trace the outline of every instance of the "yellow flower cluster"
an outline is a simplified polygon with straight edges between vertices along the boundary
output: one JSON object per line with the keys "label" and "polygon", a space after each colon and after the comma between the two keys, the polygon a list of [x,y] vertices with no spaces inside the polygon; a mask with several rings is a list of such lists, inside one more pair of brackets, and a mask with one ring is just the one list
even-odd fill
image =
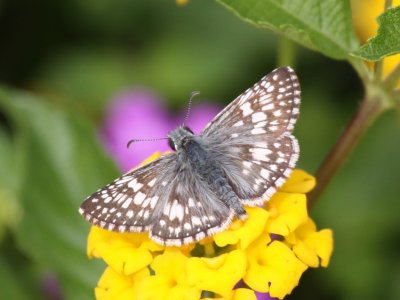
{"label": "yellow flower cluster", "polygon": [[[303,171],[295,170],[284,186],[262,207],[245,207],[249,217],[246,221],[236,221],[226,230],[195,244],[182,247],[167,247],[159,245],[150,240],[146,233],[115,233],[93,226],[89,234],[87,251],[89,256],[103,259],[108,266],[104,272],[95,290],[96,298],[100,300],[111,299],[133,299],[146,300],[171,299],[196,300],[206,295],[220,299],[248,300],[257,299],[254,291],[269,293],[273,297],[282,299],[296,287],[303,272],[309,267],[327,266],[333,249],[332,231],[328,229],[317,231],[314,222],[308,217],[305,194],[315,186],[315,179]],[[239,282],[245,287],[235,288]]]}
{"label": "yellow flower cluster", "polygon": [[[378,27],[378,24],[376,20],[379,15],[383,13],[384,8],[385,0],[352,0],[351,2],[352,14],[353,22],[355,30],[359,38],[361,43],[363,44],[370,38],[376,35]],[[386,76],[390,74],[393,70],[400,62],[400,54],[396,54],[385,58],[383,65],[383,75]],[[395,7],[400,5],[400,0],[392,0],[392,6]],[[400,88],[400,81],[397,87]]]}

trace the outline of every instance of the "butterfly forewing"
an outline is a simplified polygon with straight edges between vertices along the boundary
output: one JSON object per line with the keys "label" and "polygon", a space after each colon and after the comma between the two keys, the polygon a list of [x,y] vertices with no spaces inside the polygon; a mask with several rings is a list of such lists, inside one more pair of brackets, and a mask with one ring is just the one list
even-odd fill
{"label": "butterfly forewing", "polygon": [[176,162],[174,158],[175,154],[169,154],[144,166],[140,167],[121,176],[108,185],[88,197],[83,203],[80,208],[80,213],[89,221],[94,224],[106,229],[121,232],[141,232],[147,230],[156,217],[153,212],[162,200],[163,189],[168,189],[168,184],[173,178],[173,172],[169,172]]}
{"label": "butterfly forewing", "polygon": [[[233,139],[237,138],[242,139],[248,137],[252,141],[260,135],[278,136],[286,132],[291,132],[299,114],[300,96],[300,89],[298,80],[296,75],[292,69],[288,67],[283,67],[274,70],[270,74],[265,76],[257,83],[235,99],[210,122],[203,131],[203,136],[231,138]],[[265,137],[260,136],[260,140]]]}

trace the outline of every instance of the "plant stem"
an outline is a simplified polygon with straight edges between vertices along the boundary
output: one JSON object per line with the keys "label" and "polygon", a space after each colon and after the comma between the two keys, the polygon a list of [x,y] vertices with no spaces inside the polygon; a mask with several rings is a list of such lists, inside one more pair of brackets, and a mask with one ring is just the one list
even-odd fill
{"label": "plant stem", "polygon": [[366,63],[363,61],[357,58],[352,57],[348,57],[348,60],[349,62],[356,71],[360,77],[360,79],[364,82],[371,82],[373,79],[374,74],[372,72],[368,67]]}
{"label": "plant stem", "polygon": [[382,81],[383,65],[384,60],[382,59],[378,61],[377,61],[374,66],[374,81],[377,83]]}
{"label": "plant stem", "polygon": [[392,7],[392,0],[385,0],[384,8],[384,12],[385,11],[390,8]]}
{"label": "plant stem", "polygon": [[309,207],[313,206],[332,178],[345,161],[360,140],[360,139],[369,127],[375,120],[379,114],[383,111],[384,107],[383,103],[378,96],[371,99],[367,99],[362,102],[357,112],[349,123],[340,137],[334,146],[328,154],[317,171],[316,175],[317,185],[315,189],[308,194],[308,205]]}
{"label": "plant stem", "polygon": [[207,257],[213,257],[215,255],[215,251],[214,247],[212,243],[207,243],[204,245],[205,255]]}
{"label": "plant stem", "polygon": [[390,90],[394,89],[397,83],[400,79],[400,63],[399,63],[386,78],[384,81],[384,85],[386,86],[388,90]]}
{"label": "plant stem", "polygon": [[284,37],[280,37],[279,44],[277,62],[277,66],[289,66],[294,67],[295,59],[295,51],[296,47],[295,43],[288,39]]}

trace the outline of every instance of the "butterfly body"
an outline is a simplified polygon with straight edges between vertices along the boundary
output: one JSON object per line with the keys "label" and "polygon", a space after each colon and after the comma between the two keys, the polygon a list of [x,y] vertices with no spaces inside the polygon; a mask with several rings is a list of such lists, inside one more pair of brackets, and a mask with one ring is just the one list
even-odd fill
{"label": "butterfly body", "polygon": [[219,165],[220,161],[211,152],[207,150],[207,142],[200,136],[195,136],[191,130],[191,129],[185,126],[181,126],[169,133],[169,143],[176,152],[177,158],[182,169],[176,171],[178,172],[183,172],[186,174],[190,173],[194,175],[193,177],[198,178],[214,192],[219,200],[224,203],[227,208],[231,208],[237,217],[244,219],[247,215],[247,214],[240,202],[240,200],[233,190],[226,176]]}
{"label": "butterfly body", "polygon": [[201,134],[196,135],[187,127],[181,126],[167,134],[170,147],[177,152],[164,155],[159,159],[123,175],[110,184],[88,197],[80,207],[80,213],[93,224],[109,230],[120,232],[139,232],[148,231],[151,239],[160,244],[171,246],[179,246],[201,240],[227,228],[235,216],[243,220],[247,216],[243,205],[253,206],[260,205],[267,201],[285,181],[292,171],[298,158],[299,149],[297,140],[292,134],[293,127],[299,113],[300,91],[297,76],[290,67],[276,69],[242,94],[233,101],[205,127]]}
{"label": "butterfly body", "polygon": [[220,166],[220,161],[214,158],[213,153],[208,152],[202,144],[201,137],[196,139],[192,139],[184,144],[184,150],[189,163],[193,172],[197,173],[197,176],[203,180],[215,193],[218,199],[224,203],[226,207],[231,208],[237,217],[244,219],[247,215],[241,204],[240,200],[232,188],[227,177],[226,176]]}

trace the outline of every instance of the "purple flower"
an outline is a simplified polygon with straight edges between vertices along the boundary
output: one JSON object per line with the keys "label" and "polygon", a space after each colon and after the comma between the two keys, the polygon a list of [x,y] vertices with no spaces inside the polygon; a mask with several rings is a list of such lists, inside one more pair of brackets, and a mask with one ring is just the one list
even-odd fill
{"label": "purple flower", "polygon": [[[107,150],[116,161],[122,171],[126,171],[136,166],[142,161],[153,153],[159,151],[163,152],[169,149],[167,140],[163,140],[151,142],[141,142],[135,143],[128,149],[126,146],[128,141],[132,139],[146,139],[166,137],[169,131],[172,130],[183,122],[186,112],[182,111],[179,115],[173,115],[166,109],[162,100],[153,93],[149,91],[140,90],[123,92],[117,96],[106,114],[101,134],[102,140]],[[195,133],[200,133],[202,129],[222,108],[218,105],[207,103],[203,103],[197,104],[195,99],[187,124]]]}
{"label": "purple flower", "polygon": [[255,291],[257,292],[255,292],[257,299],[258,300],[276,300],[279,298],[274,298],[269,295],[269,293],[263,293]]}
{"label": "purple flower", "polygon": [[[257,298],[257,300],[278,300],[278,298],[274,298],[269,295],[269,293],[265,293],[254,291]],[[235,286],[234,288],[236,289],[239,288],[245,288],[250,289],[250,287],[242,280],[240,280]]]}

